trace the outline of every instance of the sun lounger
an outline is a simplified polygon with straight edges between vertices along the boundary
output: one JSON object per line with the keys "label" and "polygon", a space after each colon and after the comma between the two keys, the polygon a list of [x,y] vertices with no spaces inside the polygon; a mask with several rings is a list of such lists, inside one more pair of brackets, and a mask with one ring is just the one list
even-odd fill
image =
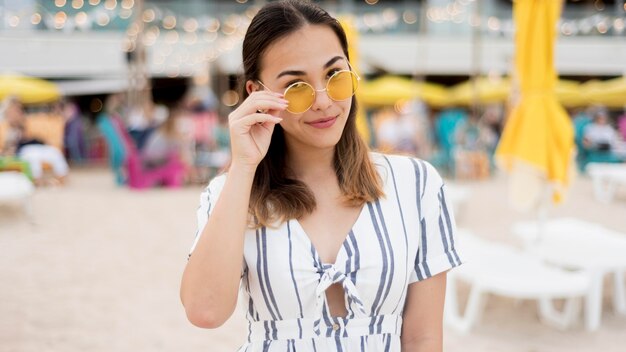
{"label": "sun lounger", "polygon": [[0,172],[0,203],[4,203],[21,202],[28,216],[31,217],[32,213],[31,197],[34,192],[34,186],[27,176],[20,172],[10,171]]}
{"label": "sun lounger", "polygon": [[[457,234],[459,245],[463,250],[467,263],[449,272],[448,278],[445,313],[445,323],[458,332],[466,333],[479,321],[485,302],[489,295],[497,295],[517,299],[538,300],[540,316],[544,322],[561,329],[566,329],[575,322],[579,312],[581,300],[591,293],[590,277],[582,273],[570,272],[547,265],[541,259],[510,246],[481,239],[464,230],[458,230]],[[469,283],[470,291],[464,314],[460,315],[457,296],[457,281]],[[555,299],[566,299],[566,304],[561,312],[554,309],[551,301]]]}
{"label": "sun lounger", "polygon": [[524,240],[528,252],[549,263],[564,268],[588,273],[597,287],[596,297],[590,297],[586,303],[586,322],[588,330],[594,330],[598,328],[601,320],[602,286],[603,278],[607,275],[613,276],[614,282],[613,303],[615,312],[626,316],[626,298],[624,278],[626,271],[626,234],[614,231],[597,224],[573,218],[558,218],[543,222],[540,227],[535,222],[525,222],[514,225],[513,232]]}
{"label": "sun lounger", "polygon": [[587,171],[591,178],[594,192],[596,199],[602,202],[608,203],[612,201],[619,186],[626,187],[626,163],[617,164],[611,163],[591,163],[587,165]]}

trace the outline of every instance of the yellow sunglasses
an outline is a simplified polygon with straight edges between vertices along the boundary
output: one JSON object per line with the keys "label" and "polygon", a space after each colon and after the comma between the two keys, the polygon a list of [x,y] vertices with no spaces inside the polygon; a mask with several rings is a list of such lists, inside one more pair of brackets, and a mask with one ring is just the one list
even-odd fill
{"label": "yellow sunglasses", "polygon": [[[309,110],[315,101],[316,93],[326,91],[329,97],[335,101],[343,101],[352,97],[356,92],[360,78],[356,73],[350,70],[341,70],[335,72],[328,80],[326,84],[326,88],[321,90],[316,90],[311,84],[302,81],[293,83],[286,88],[284,92],[284,99],[288,101],[287,111],[296,114],[300,114]],[[272,91],[259,80],[258,83],[266,89]]]}

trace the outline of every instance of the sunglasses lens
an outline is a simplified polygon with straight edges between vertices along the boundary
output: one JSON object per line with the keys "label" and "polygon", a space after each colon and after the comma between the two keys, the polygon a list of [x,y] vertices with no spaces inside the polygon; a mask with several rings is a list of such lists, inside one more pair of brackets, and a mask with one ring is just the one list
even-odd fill
{"label": "sunglasses lens", "polygon": [[293,113],[302,113],[308,110],[312,105],[314,101],[315,96],[315,92],[313,88],[308,84],[304,82],[299,82],[290,86],[284,94],[284,98],[288,101],[288,105],[287,110]]}
{"label": "sunglasses lens", "polygon": [[358,84],[357,75],[350,71],[340,71],[331,77],[329,81],[327,86],[328,90],[328,94],[333,100],[338,101],[342,101],[348,99],[354,95],[356,91]]}

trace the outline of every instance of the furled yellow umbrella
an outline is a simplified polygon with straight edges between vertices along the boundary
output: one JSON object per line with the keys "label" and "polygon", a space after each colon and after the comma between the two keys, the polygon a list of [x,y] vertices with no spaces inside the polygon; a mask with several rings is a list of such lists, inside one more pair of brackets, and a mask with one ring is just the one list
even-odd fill
{"label": "furled yellow umbrella", "polygon": [[510,93],[511,87],[510,80],[506,78],[477,77],[475,84],[470,80],[457,84],[451,88],[451,92],[452,100],[455,104],[467,106],[472,104],[475,100],[479,103],[486,104],[498,103],[505,102]]}
{"label": "furled yellow umbrella", "polygon": [[555,92],[556,76],[554,65],[554,48],[556,37],[556,24],[559,18],[561,9],[561,1],[551,0],[525,0],[514,2],[514,19],[517,28],[515,42],[516,47],[515,60],[516,75],[519,79],[520,89],[520,96],[509,117],[495,155],[500,165],[511,173],[511,194],[513,204],[520,208],[528,209],[541,205],[545,199],[544,195],[549,194],[556,203],[561,201],[564,187],[568,182],[574,144],[573,128],[570,120],[563,108],[558,102]]}
{"label": "furled yellow umbrella", "polygon": [[26,104],[39,103],[45,103],[54,101],[60,98],[61,94],[58,88],[53,83],[37,78],[10,73],[0,75],[0,100],[1,100],[8,96],[17,96],[21,102]]}
{"label": "furled yellow umbrella", "polygon": [[618,77],[618,78],[602,81],[593,80],[588,82],[583,85],[583,90],[585,95],[592,104],[604,105],[609,107],[622,108],[626,105],[626,77]]}

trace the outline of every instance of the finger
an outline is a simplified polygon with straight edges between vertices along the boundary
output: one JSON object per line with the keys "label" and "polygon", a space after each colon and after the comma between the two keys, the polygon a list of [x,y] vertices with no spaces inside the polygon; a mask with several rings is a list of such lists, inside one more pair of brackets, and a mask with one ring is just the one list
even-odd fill
{"label": "finger", "polygon": [[265,98],[251,100],[246,108],[252,110],[251,112],[255,112],[260,110],[264,111],[273,110],[279,110],[281,111],[286,109],[289,103],[288,101],[282,98],[273,97],[269,99]]}
{"label": "finger", "polygon": [[283,119],[269,114],[255,113],[246,116],[243,118],[237,121],[237,123],[247,127],[250,127],[256,124],[272,123],[275,124],[280,123]]}
{"label": "finger", "polygon": [[274,97],[263,97],[266,99],[248,99],[234,112],[229,116],[231,120],[237,120],[243,118],[248,115],[259,112],[266,113],[271,110],[278,111],[285,111],[289,103],[285,100],[280,98]]}

